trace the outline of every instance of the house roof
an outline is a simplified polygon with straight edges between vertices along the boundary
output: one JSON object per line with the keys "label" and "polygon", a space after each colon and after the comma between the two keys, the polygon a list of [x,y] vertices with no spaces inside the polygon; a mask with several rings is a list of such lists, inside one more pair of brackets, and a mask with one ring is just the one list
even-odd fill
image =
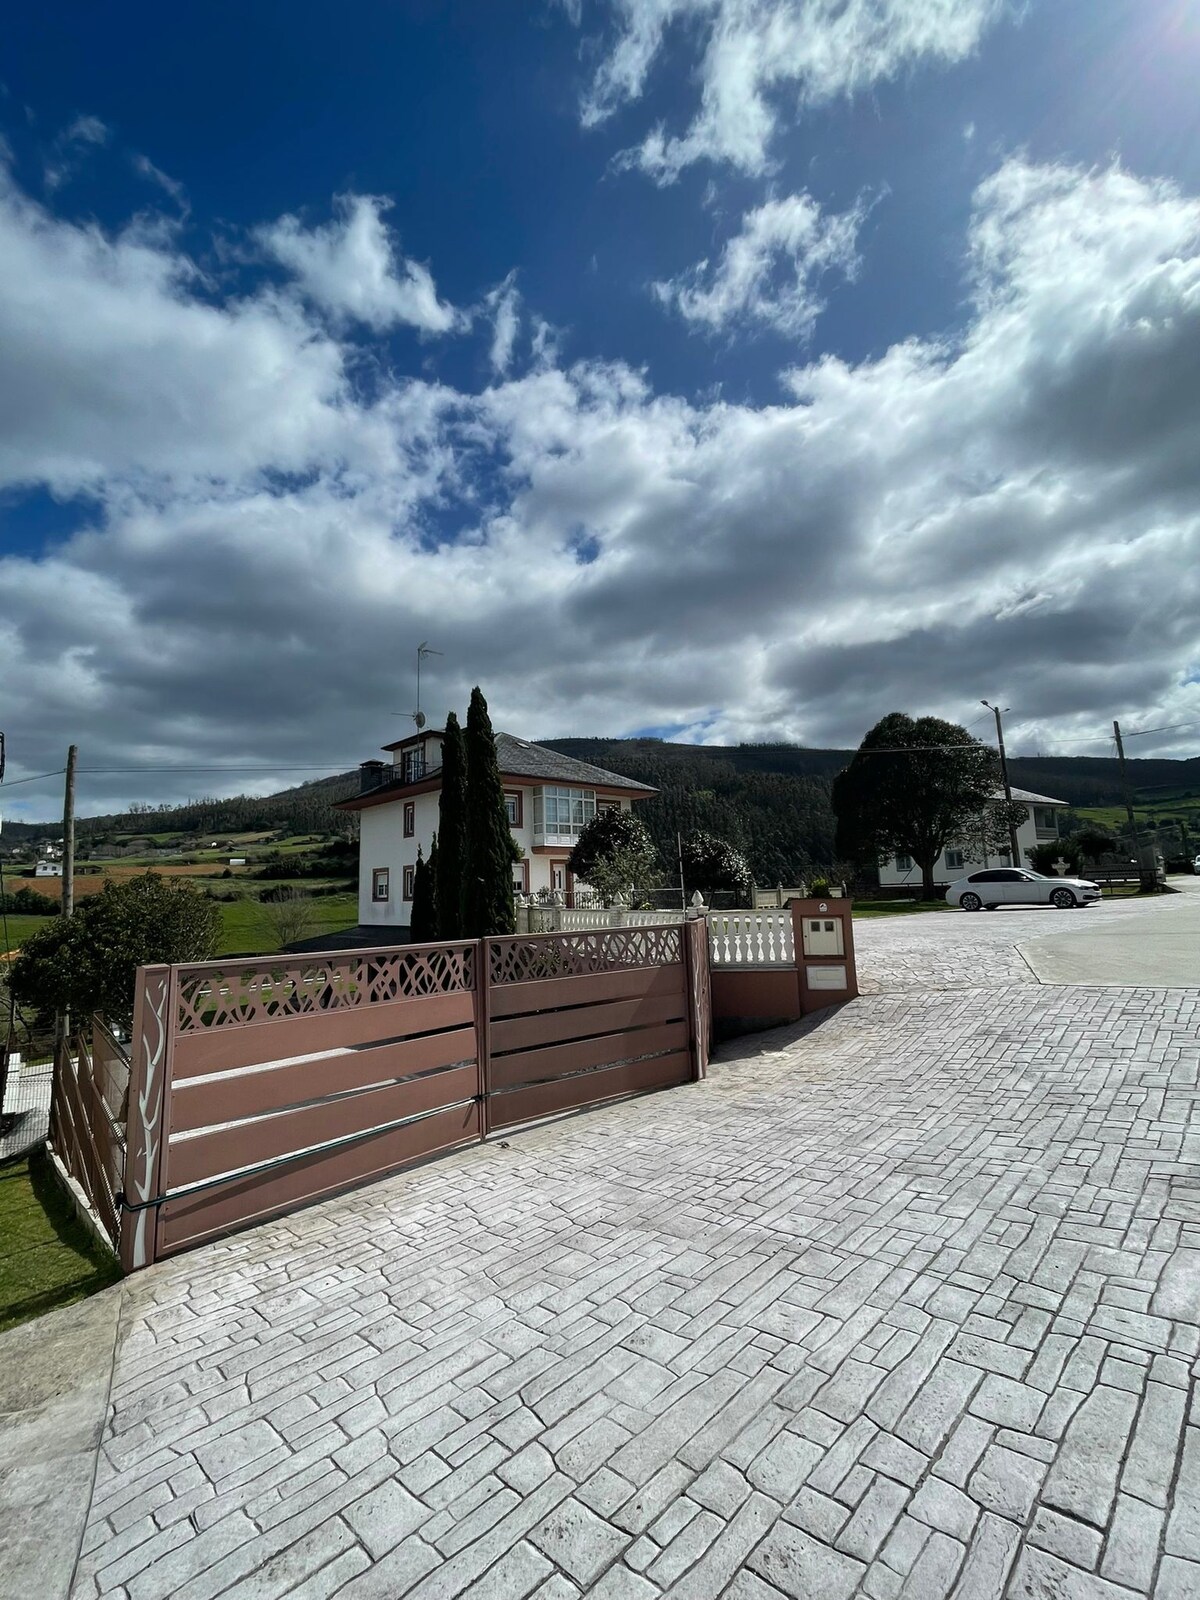
{"label": "house roof", "polygon": [[[621,790],[635,794],[649,795],[657,792],[653,787],[538,744],[534,744],[500,731],[495,736],[497,763],[502,779],[534,779],[546,783]],[[335,808],[351,811],[363,809],[412,792],[437,787],[440,766],[428,768],[424,777],[414,780],[391,778],[364,793],[335,803]]]}
{"label": "house roof", "polygon": [[566,755],[542,745],[530,743],[500,731],[496,736],[497,759],[501,773],[511,776],[523,776],[539,778],[552,783],[571,783],[602,787],[618,787],[648,794],[656,792],[653,787]]}
{"label": "house roof", "polygon": [[[1068,806],[1069,802],[1014,787],[1012,787],[1012,797],[1014,801],[1052,806]],[[997,800],[1004,798],[1003,791],[999,791],[996,796]]]}

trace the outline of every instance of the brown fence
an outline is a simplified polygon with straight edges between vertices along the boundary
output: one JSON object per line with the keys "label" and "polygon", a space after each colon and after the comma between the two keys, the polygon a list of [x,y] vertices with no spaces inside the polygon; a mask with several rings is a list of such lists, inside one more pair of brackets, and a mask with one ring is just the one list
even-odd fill
{"label": "brown fence", "polygon": [[72,1050],[64,1041],[56,1055],[48,1137],[69,1177],[82,1190],[109,1241],[116,1247],[119,1230],[120,1197],[123,1189],[126,1161],[125,1110],[130,1074],[129,1055],[100,1018],[93,1018],[88,1030],[77,1030]]}
{"label": "brown fence", "polygon": [[[114,1110],[99,1048],[63,1074],[54,1141],[110,1230],[126,1270],[487,1136],[491,1128],[507,1128],[628,1094],[674,1085],[705,1074],[711,1025],[706,928],[700,919],[688,924],[151,968],[139,972],[127,1082]],[[128,1119],[123,1138],[117,1113],[127,1099]]]}

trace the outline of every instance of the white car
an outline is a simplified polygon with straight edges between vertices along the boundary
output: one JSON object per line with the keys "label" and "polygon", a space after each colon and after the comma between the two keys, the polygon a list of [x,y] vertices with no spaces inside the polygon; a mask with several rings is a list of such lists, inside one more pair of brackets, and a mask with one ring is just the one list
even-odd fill
{"label": "white car", "polygon": [[946,901],[966,911],[993,910],[1002,905],[1053,905],[1060,909],[1089,904],[1102,898],[1099,886],[1091,881],[1075,878],[1047,877],[1028,869],[996,868],[977,871],[953,883],[946,892]]}

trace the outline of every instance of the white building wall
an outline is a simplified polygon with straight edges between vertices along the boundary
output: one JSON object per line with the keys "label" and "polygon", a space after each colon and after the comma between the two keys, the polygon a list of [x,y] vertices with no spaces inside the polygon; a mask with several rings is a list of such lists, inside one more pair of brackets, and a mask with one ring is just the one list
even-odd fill
{"label": "white building wall", "polygon": [[[439,791],[435,790],[410,798],[415,809],[413,837],[403,837],[404,798],[360,811],[359,921],[362,926],[408,928],[411,923],[411,901],[404,898],[404,868],[415,869],[418,846],[428,860],[439,817]],[[550,853],[534,852],[533,793],[541,784],[522,785],[521,825],[512,830],[515,841],[525,853],[530,894],[552,889],[551,869],[570,855],[569,848],[561,847]],[[388,900],[376,902],[373,897],[374,872],[378,869],[388,870]],[[629,811],[630,799],[605,801]],[[506,785],[506,793],[517,792],[517,785]]]}
{"label": "white building wall", "polygon": [[[965,855],[961,863],[952,857],[950,852],[943,853],[935,864],[934,879],[937,884],[947,885],[970,872],[989,866],[998,867],[1013,865],[1008,850],[989,853],[986,860]],[[911,887],[919,889],[922,881],[921,869],[914,863],[907,869],[898,866],[895,858],[891,858],[880,869],[880,886],[886,888]],[[1016,830],[1022,858],[1016,865],[1029,866],[1028,852],[1039,843],[1053,842],[1053,837],[1045,830],[1038,830],[1031,807],[1028,819]],[[1039,807],[1039,810],[1053,810],[1056,820],[1059,808]]]}

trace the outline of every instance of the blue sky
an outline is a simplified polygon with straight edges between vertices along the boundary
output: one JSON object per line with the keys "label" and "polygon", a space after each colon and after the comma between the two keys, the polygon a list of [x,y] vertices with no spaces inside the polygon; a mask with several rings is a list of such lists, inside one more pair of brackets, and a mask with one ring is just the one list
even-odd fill
{"label": "blue sky", "polygon": [[[0,45],[0,552],[0,656],[13,775],[47,769],[70,740],[94,747],[94,765],[349,763],[394,734],[417,639],[439,643],[426,701],[437,716],[483,682],[499,724],[532,737],[678,727],[685,737],[850,743],[891,708],[972,718],[983,694],[1011,704],[1015,747],[1102,754],[1104,726],[1200,720],[1196,484],[1200,4],[1187,0],[555,0],[477,5],[413,2],[352,7],[211,4],[199,15],[159,6],[25,8]],[[94,775],[96,803],[246,787],[240,780]],[[1196,727],[1143,744],[1192,754]]]}

